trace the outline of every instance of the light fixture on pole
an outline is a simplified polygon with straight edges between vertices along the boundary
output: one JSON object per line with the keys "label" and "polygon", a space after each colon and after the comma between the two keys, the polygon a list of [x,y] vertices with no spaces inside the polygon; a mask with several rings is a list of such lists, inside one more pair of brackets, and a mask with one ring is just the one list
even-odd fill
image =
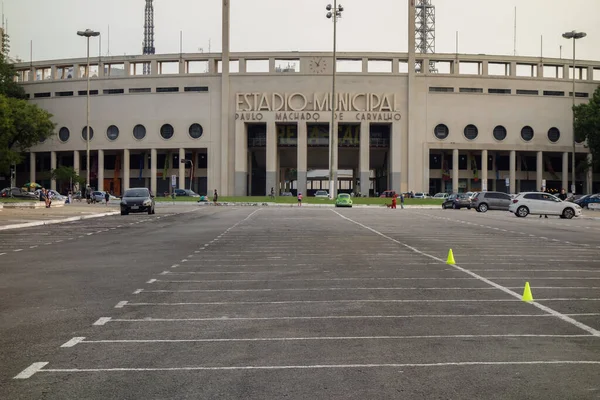
{"label": "light fixture on pole", "polygon": [[342,5],[337,6],[337,0],[334,0],[333,6],[329,3],[326,7],[327,12],[326,17],[333,20],[333,51],[332,74],[332,92],[330,105],[331,107],[331,119],[329,133],[329,151],[330,155],[329,166],[329,189],[330,198],[332,199],[336,197],[337,185],[337,179],[334,179],[334,167],[335,163],[334,152],[334,147],[337,143],[333,136],[338,134],[335,128],[335,113],[337,104],[336,99],[336,81],[337,59],[336,55],[337,41],[337,21],[341,16],[344,9]]}
{"label": "light fixture on pole", "polygon": [[[575,108],[575,99],[576,95],[575,90],[576,68],[576,39],[586,38],[587,34],[583,32],[570,31],[563,34],[562,37],[566,39],[573,39],[573,67],[572,74],[573,74],[572,81],[572,107]],[[575,193],[576,182],[575,165],[576,146],[575,133],[575,112],[573,108],[572,113],[573,138],[572,145],[573,145],[572,152],[572,161],[571,165],[572,169],[572,182],[571,189],[573,196]]]}
{"label": "light fixture on pole", "polygon": [[86,122],[86,190],[90,183],[90,148],[89,144],[90,138],[90,130],[89,126],[90,112],[90,67],[89,54],[90,52],[89,47],[90,37],[96,37],[100,35],[100,32],[93,31],[89,29],[84,30],[86,31],[78,31],[76,35],[88,38],[87,39],[87,65],[86,69],[87,85],[87,91]]}
{"label": "light fixture on pole", "polygon": [[[181,159],[181,163],[184,164],[185,164],[189,162],[191,166],[191,171],[193,171],[194,165],[193,166],[193,161],[189,159]],[[190,192],[192,189],[192,180],[191,178],[192,174],[190,174]]]}

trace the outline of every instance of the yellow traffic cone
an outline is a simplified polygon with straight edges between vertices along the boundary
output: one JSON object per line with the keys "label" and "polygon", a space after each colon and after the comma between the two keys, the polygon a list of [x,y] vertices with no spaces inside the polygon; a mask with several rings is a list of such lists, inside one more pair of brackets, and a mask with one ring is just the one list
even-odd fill
{"label": "yellow traffic cone", "polygon": [[452,249],[449,249],[447,260],[447,264],[450,265],[455,265],[455,262]]}
{"label": "yellow traffic cone", "polygon": [[530,282],[526,282],[525,285],[523,294],[522,299],[525,302],[530,302],[534,301],[533,298],[529,283]]}

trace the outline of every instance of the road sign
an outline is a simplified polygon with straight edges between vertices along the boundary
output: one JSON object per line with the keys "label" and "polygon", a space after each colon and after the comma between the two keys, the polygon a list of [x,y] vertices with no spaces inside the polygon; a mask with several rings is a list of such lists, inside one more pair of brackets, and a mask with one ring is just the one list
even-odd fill
{"label": "road sign", "polygon": [[177,177],[176,175],[172,175],[171,178],[171,185],[172,187],[176,187],[177,183]]}
{"label": "road sign", "polygon": [[505,181],[505,183],[506,187],[510,187],[510,178],[506,178]]}
{"label": "road sign", "polygon": [[575,186],[573,183],[571,186],[571,193],[574,194],[575,194]]}

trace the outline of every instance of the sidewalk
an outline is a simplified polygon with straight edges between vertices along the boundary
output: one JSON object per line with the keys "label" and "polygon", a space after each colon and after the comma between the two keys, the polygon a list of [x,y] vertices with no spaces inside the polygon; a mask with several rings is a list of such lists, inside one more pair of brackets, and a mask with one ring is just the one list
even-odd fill
{"label": "sidewalk", "polygon": [[0,208],[0,230],[4,230],[54,224],[92,218],[96,218],[105,216],[118,214],[120,212],[114,208],[96,204],[90,205],[83,203],[76,203],[72,205],[66,205],[61,207],[41,208]]}

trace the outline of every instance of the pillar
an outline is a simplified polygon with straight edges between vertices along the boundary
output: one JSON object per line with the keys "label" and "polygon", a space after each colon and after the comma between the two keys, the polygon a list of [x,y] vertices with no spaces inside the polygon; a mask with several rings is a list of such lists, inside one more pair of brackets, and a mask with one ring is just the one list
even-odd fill
{"label": "pillar", "polygon": [[543,172],[543,152],[539,151],[538,151],[536,155],[536,190],[540,190],[542,188]]}
{"label": "pillar", "polygon": [[129,189],[130,185],[130,150],[128,149],[124,149],[123,154],[123,177],[122,181],[123,191]]}
{"label": "pillar", "polygon": [[277,185],[277,141],[276,126],[275,122],[267,122],[266,127],[266,181],[265,194],[270,193],[271,187],[275,188]]}
{"label": "pillar", "polygon": [[426,142],[423,145],[423,191],[425,194],[429,193],[430,187],[430,150]]}
{"label": "pillar", "polygon": [[452,162],[452,192],[454,193],[458,193],[459,189],[459,150],[457,149],[453,149]]}
{"label": "pillar", "polygon": [[[220,177],[220,193],[223,195],[230,195],[229,190],[230,183],[235,186],[234,182],[229,182],[230,154],[229,126],[230,110],[229,105],[230,101],[229,97],[230,89],[229,73],[230,49],[230,0],[222,0],[222,62],[221,85],[221,99],[220,144],[220,151],[214,152],[210,155],[214,157],[218,154],[219,159],[214,162],[216,176]],[[234,164],[231,169],[235,170],[235,159]]]}
{"label": "pillar", "polygon": [[103,191],[105,189],[103,188],[104,182],[104,151],[100,149],[99,149],[97,154],[98,158],[98,169],[97,174],[98,186],[97,190],[99,191]]}
{"label": "pillar", "polygon": [[[80,155],[79,151],[74,150],[76,151],[73,151],[73,167],[75,172],[79,177],[80,173]],[[72,188],[69,188],[74,191],[75,191],[75,187],[76,188],[80,187],[78,186],[80,185],[74,182]]]}
{"label": "pillar", "polygon": [[36,182],[36,153],[34,152],[30,152],[30,182]]}
{"label": "pillar", "polygon": [[569,179],[569,153],[567,152],[563,152],[562,155],[562,188],[564,188],[566,192],[567,192],[571,191],[568,185]]}
{"label": "pillar", "polygon": [[[390,146],[390,159],[389,157],[390,175],[389,190],[394,190],[397,192],[401,192],[401,176],[402,170],[401,166],[402,154],[401,155],[402,147],[401,138],[402,140],[401,124],[398,122],[393,122],[391,128],[390,137],[391,141]],[[410,186],[409,190],[418,191],[419,189],[415,180],[410,181],[416,186]],[[415,168],[417,168],[420,163],[417,156],[414,160]]]}
{"label": "pillar", "polygon": [[[51,159],[51,163],[50,167],[51,171],[55,170],[57,167],[57,155],[55,151],[51,151],[50,153]],[[57,186],[56,179],[51,179],[51,188],[52,190],[56,190]]]}
{"label": "pillar", "polygon": [[248,193],[247,187],[248,165],[248,158],[247,151],[248,153],[247,138],[247,126],[245,122],[241,121],[236,121],[235,126],[235,190],[234,192],[235,196],[246,196]]}
{"label": "pillar", "polygon": [[482,192],[488,191],[488,151],[486,150],[482,150],[481,155],[481,188]]}
{"label": "pillar", "polygon": [[[407,2],[408,10],[408,86],[406,103],[407,105],[407,118],[403,118],[404,122],[403,127],[404,127],[405,159],[403,160],[404,174],[402,178],[402,183],[407,186],[403,188],[399,186],[396,189],[400,191],[418,190],[417,186],[416,173],[411,168],[417,169],[421,162],[419,159],[420,148],[416,147],[422,142],[418,137],[418,130],[416,124],[419,120],[418,115],[423,111],[417,97],[419,94],[419,87],[417,86],[415,69],[416,61],[416,33],[414,27],[414,23],[416,16],[416,8],[413,1]],[[395,129],[393,133],[398,135],[398,143],[401,137],[400,132]],[[392,152],[393,156],[401,154]]]}
{"label": "pillar", "polygon": [[180,147],[179,152],[179,158],[178,156],[179,164],[179,181],[178,188],[181,189],[185,189],[186,187],[186,180],[185,182],[186,176],[186,163],[185,163],[181,161],[185,159],[185,149]]}
{"label": "pillar", "polygon": [[583,193],[593,193],[593,169],[591,166],[593,161],[592,154],[590,153],[588,154],[587,155],[587,161],[589,166],[590,166],[587,170],[585,175],[586,177],[586,185],[585,190],[587,190]]}
{"label": "pillar", "polygon": [[360,192],[362,195],[369,196],[370,182],[370,123],[366,121],[362,121],[360,127],[359,149],[360,154],[359,159],[359,170],[360,188]]}
{"label": "pillar", "polygon": [[307,194],[307,171],[308,167],[307,162],[307,125],[305,121],[299,121],[297,128],[297,188],[300,193]]}
{"label": "pillar", "polygon": [[157,150],[155,149],[151,149],[151,168],[150,187],[151,191],[155,196],[157,192]]}
{"label": "pillar", "polygon": [[509,163],[509,193],[515,193],[516,173],[516,151],[512,150],[511,152],[510,150]]}

